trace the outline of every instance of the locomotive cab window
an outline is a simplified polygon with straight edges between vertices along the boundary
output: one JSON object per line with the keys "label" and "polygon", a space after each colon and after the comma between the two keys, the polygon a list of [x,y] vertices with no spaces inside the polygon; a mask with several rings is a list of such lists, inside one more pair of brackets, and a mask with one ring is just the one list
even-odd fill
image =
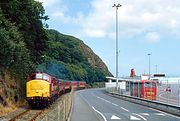
{"label": "locomotive cab window", "polygon": [[37,73],[32,75],[31,76],[28,80],[42,79],[48,81],[50,80],[49,76],[45,74],[41,73]]}
{"label": "locomotive cab window", "polygon": [[37,75],[36,73],[36,79],[43,79],[43,74],[38,73]]}
{"label": "locomotive cab window", "polygon": [[49,81],[49,77],[47,75],[43,75],[43,79],[47,81]]}

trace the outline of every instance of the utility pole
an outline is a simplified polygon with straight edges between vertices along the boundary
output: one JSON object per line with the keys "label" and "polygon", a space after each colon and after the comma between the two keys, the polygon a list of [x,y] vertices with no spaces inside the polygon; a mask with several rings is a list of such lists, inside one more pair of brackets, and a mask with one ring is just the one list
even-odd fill
{"label": "utility pole", "polygon": [[157,65],[155,65],[156,69],[156,75],[157,73]]}
{"label": "utility pole", "polygon": [[151,74],[150,69],[150,58],[151,54],[148,54],[149,58],[149,81],[150,79],[150,72]]}
{"label": "utility pole", "polygon": [[117,4],[118,5],[114,4],[115,5],[111,6],[116,8],[116,88],[118,92],[118,52],[119,54],[118,49],[118,8],[122,6],[123,5]]}
{"label": "utility pole", "polygon": [[149,58],[149,76],[148,80],[149,80],[151,84],[151,91],[150,89],[151,101],[152,99],[152,81],[150,81],[151,73],[150,70],[150,58],[151,54],[148,54]]}

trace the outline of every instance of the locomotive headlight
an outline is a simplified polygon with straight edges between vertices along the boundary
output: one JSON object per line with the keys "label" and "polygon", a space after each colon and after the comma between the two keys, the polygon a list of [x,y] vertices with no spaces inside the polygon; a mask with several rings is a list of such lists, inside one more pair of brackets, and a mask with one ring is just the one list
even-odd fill
{"label": "locomotive headlight", "polygon": [[40,92],[38,91],[40,90],[36,90],[36,93]]}

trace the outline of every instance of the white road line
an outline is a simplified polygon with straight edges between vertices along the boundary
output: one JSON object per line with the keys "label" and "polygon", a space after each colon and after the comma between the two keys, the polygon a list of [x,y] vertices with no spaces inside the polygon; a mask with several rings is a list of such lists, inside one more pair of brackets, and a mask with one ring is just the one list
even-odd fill
{"label": "white road line", "polygon": [[[169,100],[173,102],[178,103],[178,100],[173,99],[166,97],[161,96],[168,93],[165,92],[160,94],[159,95],[160,100],[161,99]],[[168,98],[169,99],[167,99],[167,98]]]}
{"label": "white road line", "polygon": [[175,118],[180,119],[180,117],[170,114],[164,112],[156,109],[150,108],[149,109],[162,113],[166,115],[168,115]]}
{"label": "white road line", "polygon": [[100,99],[104,100],[106,99],[102,98]]}
{"label": "white road line", "polygon": [[97,112],[98,113],[103,117],[104,121],[108,121],[107,120],[103,114],[97,110],[92,106],[93,110]]}
{"label": "white road line", "polygon": [[94,107],[90,105],[88,101],[84,98],[84,97],[80,92],[80,97],[91,107],[93,108],[92,109],[98,113],[103,117],[104,121],[108,121],[107,120],[103,114],[94,108]]}
{"label": "white road line", "polygon": [[102,98],[97,96],[97,98],[102,99],[100,100],[104,100]]}
{"label": "white road line", "polygon": [[133,114],[138,116],[142,118],[143,120],[147,121],[147,119],[140,115],[136,113],[133,113]]}
{"label": "white road line", "polygon": [[113,103],[112,103],[109,101],[98,96],[96,96],[97,98],[102,100],[108,103],[110,103],[115,106],[119,106],[117,104]]}
{"label": "white road line", "polygon": [[113,120],[120,120],[122,119],[114,115],[112,115],[111,118]]}
{"label": "white road line", "polygon": [[130,115],[130,120],[142,120],[132,115]]}
{"label": "white road line", "polygon": [[110,101],[106,100],[104,100],[108,103],[112,103]]}
{"label": "white road line", "polygon": [[102,98],[101,98],[104,102],[106,100]]}
{"label": "white road line", "polygon": [[155,113],[155,115],[164,116],[166,115],[162,113]]}
{"label": "white road line", "polygon": [[126,110],[124,111],[131,112],[129,110],[123,107],[120,108],[124,110]]}
{"label": "white road line", "polygon": [[149,114],[147,113],[139,113],[142,115],[149,116]]}
{"label": "white road line", "polygon": [[95,96],[98,98],[102,100],[106,100],[98,96]]}
{"label": "white road line", "polygon": [[82,99],[91,107],[90,103],[88,102],[86,98],[83,98],[85,97],[81,94],[83,93],[81,93],[79,94]]}
{"label": "white road line", "polygon": [[118,106],[118,105],[114,103],[110,103],[113,104],[111,105]]}

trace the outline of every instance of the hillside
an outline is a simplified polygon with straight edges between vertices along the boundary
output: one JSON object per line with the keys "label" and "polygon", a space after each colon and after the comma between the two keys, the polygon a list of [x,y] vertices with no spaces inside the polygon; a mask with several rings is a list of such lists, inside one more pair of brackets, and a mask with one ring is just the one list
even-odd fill
{"label": "hillside", "polygon": [[41,3],[37,1],[31,0],[27,0],[22,2],[22,0],[9,0],[0,2],[0,46],[1,50],[0,53],[0,108],[4,106],[10,106],[10,104],[14,102],[18,102],[25,99],[25,84],[27,76],[33,72],[38,71],[43,71],[62,79],[73,80],[82,80],[88,83],[98,82],[105,81],[105,76],[110,76],[111,74],[108,70],[106,66],[98,56],[86,45],[80,40],[72,36],[64,35],[55,30],[48,30],[45,21],[49,19],[47,15],[45,15],[45,11]]}
{"label": "hillside", "polygon": [[105,77],[109,75],[110,76],[111,74],[104,63],[88,46],[83,43],[83,41],[76,38],[75,37],[62,34],[55,30],[47,30],[48,38],[49,38],[48,43],[48,50],[44,58],[45,58],[46,62],[38,66],[37,70],[49,73],[57,77],[62,79],[73,80],[78,80],[85,81],[88,83],[96,82],[105,81]]}

